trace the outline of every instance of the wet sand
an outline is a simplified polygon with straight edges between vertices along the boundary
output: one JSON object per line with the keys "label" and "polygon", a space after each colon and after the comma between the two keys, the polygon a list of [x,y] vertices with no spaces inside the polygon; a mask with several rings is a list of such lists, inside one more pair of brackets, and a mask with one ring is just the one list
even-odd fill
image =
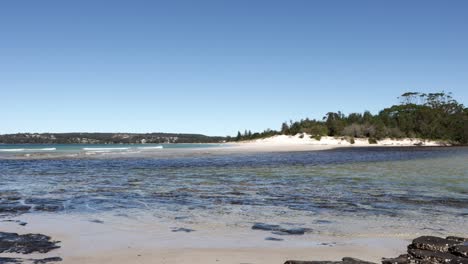
{"label": "wet sand", "polygon": [[[287,260],[338,260],[345,256],[355,257],[366,260],[378,262],[382,256],[394,256],[404,251],[406,246],[410,240],[410,235],[384,235],[374,234],[360,237],[311,235],[301,236],[280,236],[285,241],[267,241],[263,238],[271,236],[266,232],[234,227],[230,228],[206,225],[202,224],[195,226],[196,230],[192,232],[172,232],[175,223],[159,222],[154,218],[121,220],[125,218],[100,215],[101,222],[89,215],[39,214],[29,214],[17,218],[27,222],[27,226],[20,226],[14,223],[0,223],[0,228],[9,232],[28,233],[41,233],[49,235],[55,240],[61,241],[61,248],[45,254],[31,254],[26,257],[31,258],[62,257],[64,263],[78,264],[123,263],[252,263],[264,264],[277,263],[283,263]],[[17,254],[1,254],[5,257],[25,257]]]}

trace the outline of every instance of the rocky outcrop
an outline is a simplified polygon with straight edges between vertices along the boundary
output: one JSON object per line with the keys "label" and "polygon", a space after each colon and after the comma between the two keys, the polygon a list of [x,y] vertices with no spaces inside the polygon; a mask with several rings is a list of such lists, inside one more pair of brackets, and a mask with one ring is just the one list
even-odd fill
{"label": "rocky outcrop", "polygon": [[54,257],[39,259],[31,259],[11,258],[4,258],[0,257],[0,264],[13,264],[17,263],[26,264],[44,264],[53,262],[57,262],[62,261],[62,258],[58,257]]}
{"label": "rocky outcrop", "polygon": [[452,236],[445,238],[430,236],[424,236],[414,239],[408,247],[407,254],[394,258],[383,259],[382,264],[389,264],[442,264],[446,263],[453,264],[468,264],[468,249],[467,238],[455,237]]}
{"label": "rocky outcrop", "polygon": [[[30,234],[20,235],[16,233],[12,233],[0,232],[0,253],[17,253],[21,254],[42,253],[47,253],[52,250],[59,248],[61,247],[57,245],[60,241],[51,241],[51,238],[48,236],[40,234]],[[40,259],[18,258],[14,258],[0,257],[0,264],[14,263],[33,264],[42,264],[46,263],[62,261],[62,259],[58,257],[53,257]]]}
{"label": "rocky outcrop", "polygon": [[0,253],[19,253],[23,254],[38,253],[46,253],[61,246],[56,245],[60,242],[56,241],[51,241],[51,238],[48,236],[40,234],[30,234],[20,235],[16,233],[10,233],[0,232]]}
{"label": "rocky outcrop", "polygon": [[415,239],[413,241],[408,247],[409,250],[415,249],[418,250],[424,250],[436,252],[448,252],[450,248],[457,245],[461,243],[461,242],[455,240],[451,240],[438,237],[430,236],[423,236]]}
{"label": "rocky outcrop", "polygon": [[[450,236],[445,238],[430,236],[423,236],[415,239],[412,242],[408,247],[407,253],[394,258],[382,258],[382,264],[468,264],[468,238]],[[289,260],[284,263],[286,264],[372,264],[372,262],[351,258],[344,257],[341,261],[303,261]]]}

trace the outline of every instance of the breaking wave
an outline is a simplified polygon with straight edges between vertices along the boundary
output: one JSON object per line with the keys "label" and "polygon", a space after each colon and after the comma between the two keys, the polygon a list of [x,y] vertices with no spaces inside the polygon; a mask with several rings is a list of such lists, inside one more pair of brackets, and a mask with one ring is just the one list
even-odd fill
{"label": "breaking wave", "polygon": [[136,149],[143,150],[148,150],[159,149],[163,149],[163,146],[154,146],[150,147],[139,147]]}
{"label": "breaking wave", "polygon": [[19,148],[17,149],[0,149],[1,152],[26,152],[43,151],[56,151],[56,148]]}

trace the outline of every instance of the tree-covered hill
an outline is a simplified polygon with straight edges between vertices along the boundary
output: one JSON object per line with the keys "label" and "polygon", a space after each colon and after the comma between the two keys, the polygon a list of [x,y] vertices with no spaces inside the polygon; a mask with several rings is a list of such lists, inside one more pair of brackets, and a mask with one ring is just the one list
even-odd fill
{"label": "tree-covered hill", "polygon": [[148,143],[219,143],[226,139],[222,137],[213,137],[197,134],[184,134],[162,133],[149,133],[145,134],[129,133],[20,133],[14,134],[0,135],[0,143],[7,144],[88,144],[125,144]]}
{"label": "tree-covered hill", "polygon": [[400,104],[383,109],[378,114],[374,115],[368,111],[346,115],[340,112],[328,112],[322,120],[306,119],[282,124],[280,131],[268,130],[261,133],[253,133],[246,130],[243,134],[239,132],[235,140],[248,140],[267,137],[280,134],[293,135],[300,133],[306,133],[318,138],[322,136],[347,136],[353,138],[367,137],[372,139],[393,138],[417,138],[437,140],[446,140],[455,143],[468,144],[468,108],[453,99],[451,95],[443,92],[437,93],[427,93],[409,92],[399,96]]}

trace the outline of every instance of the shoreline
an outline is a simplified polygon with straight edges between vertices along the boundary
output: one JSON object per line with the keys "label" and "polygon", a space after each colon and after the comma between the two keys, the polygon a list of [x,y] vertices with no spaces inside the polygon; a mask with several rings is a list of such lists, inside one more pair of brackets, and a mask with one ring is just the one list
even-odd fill
{"label": "shoreline", "polygon": [[454,145],[441,141],[434,141],[408,138],[402,139],[384,139],[379,141],[375,144],[370,144],[368,138],[356,138],[353,143],[347,137],[322,137],[319,141],[306,134],[299,134],[295,136],[278,135],[268,138],[246,141],[221,143],[217,144],[207,143],[189,144],[192,145],[202,145],[205,147],[169,148],[162,148],[157,150],[135,151],[116,151],[121,144],[107,145],[108,151],[88,151],[84,150],[71,152],[49,152],[33,151],[25,153],[16,153],[7,151],[0,153],[0,159],[72,159],[95,158],[162,158],[219,155],[258,153],[287,152],[297,152],[329,150],[343,148],[379,148],[412,147],[417,148],[440,147],[463,147],[465,146]]}
{"label": "shoreline", "polygon": [[[114,214],[27,214],[10,218],[27,222],[27,226],[21,226],[13,222],[0,222],[0,229],[21,234],[32,233],[46,234],[59,243],[59,248],[44,254],[36,253],[25,255],[14,253],[3,253],[1,257],[14,258],[26,258],[38,259],[59,257],[66,263],[74,264],[85,263],[90,264],[113,263],[117,264],[136,263],[146,264],[153,263],[191,263],[195,264],[210,263],[226,264],[243,263],[268,264],[275,263],[281,264],[288,260],[337,261],[346,256],[376,263],[380,263],[383,257],[390,258],[399,255],[406,250],[406,246],[416,237],[422,235],[441,235],[437,232],[429,231],[422,233],[417,232],[401,234],[387,230],[387,234],[370,233],[366,234],[342,236],[317,234],[300,236],[279,236],[285,241],[268,241],[264,239],[269,233],[261,230],[241,229],[234,227],[223,227],[207,224],[198,225],[193,232],[174,232],[170,230],[177,223],[166,221],[150,215],[122,219]],[[461,233],[452,235],[465,235]]]}
{"label": "shoreline", "polygon": [[[95,264],[102,263],[193,263],[197,264],[206,263],[254,263],[258,264],[283,263],[288,259],[305,260],[338,260],[345,256],[353,257],[375,262],[379,262],[382,256],[389,257],[394,256],[401,252],[412,238],[409,234],[402,237],[394,236],[382,236],[374,235],[357,237],[351,236],[334,236],[316,235],[307,237],[299,236],[283,236],[284,241],[267,241],[263,238],[268,236],[268,232],[259,231],[248,229],[240,232],[238,228],[223,228],[206,226],[189,233],[183,232],[171,232],[170,227],[175,224],[149,219],[134,219],[122,222],[112,217],[105,219],[103,223],[92,222],[94,216],[78,215],[48,214],[29,214],[13,218],[28,222],[27,226],[20,226],[14,223],[8,223],[0,222],[1,229],[21,234],[32,233],[46,234],[59,242],[61,247],[46,254],[27,254],[28,258],[62,257],[64,263],[76,264],[81,263]],[[21,258],[25,255],[4,252],[3,257]]]}

